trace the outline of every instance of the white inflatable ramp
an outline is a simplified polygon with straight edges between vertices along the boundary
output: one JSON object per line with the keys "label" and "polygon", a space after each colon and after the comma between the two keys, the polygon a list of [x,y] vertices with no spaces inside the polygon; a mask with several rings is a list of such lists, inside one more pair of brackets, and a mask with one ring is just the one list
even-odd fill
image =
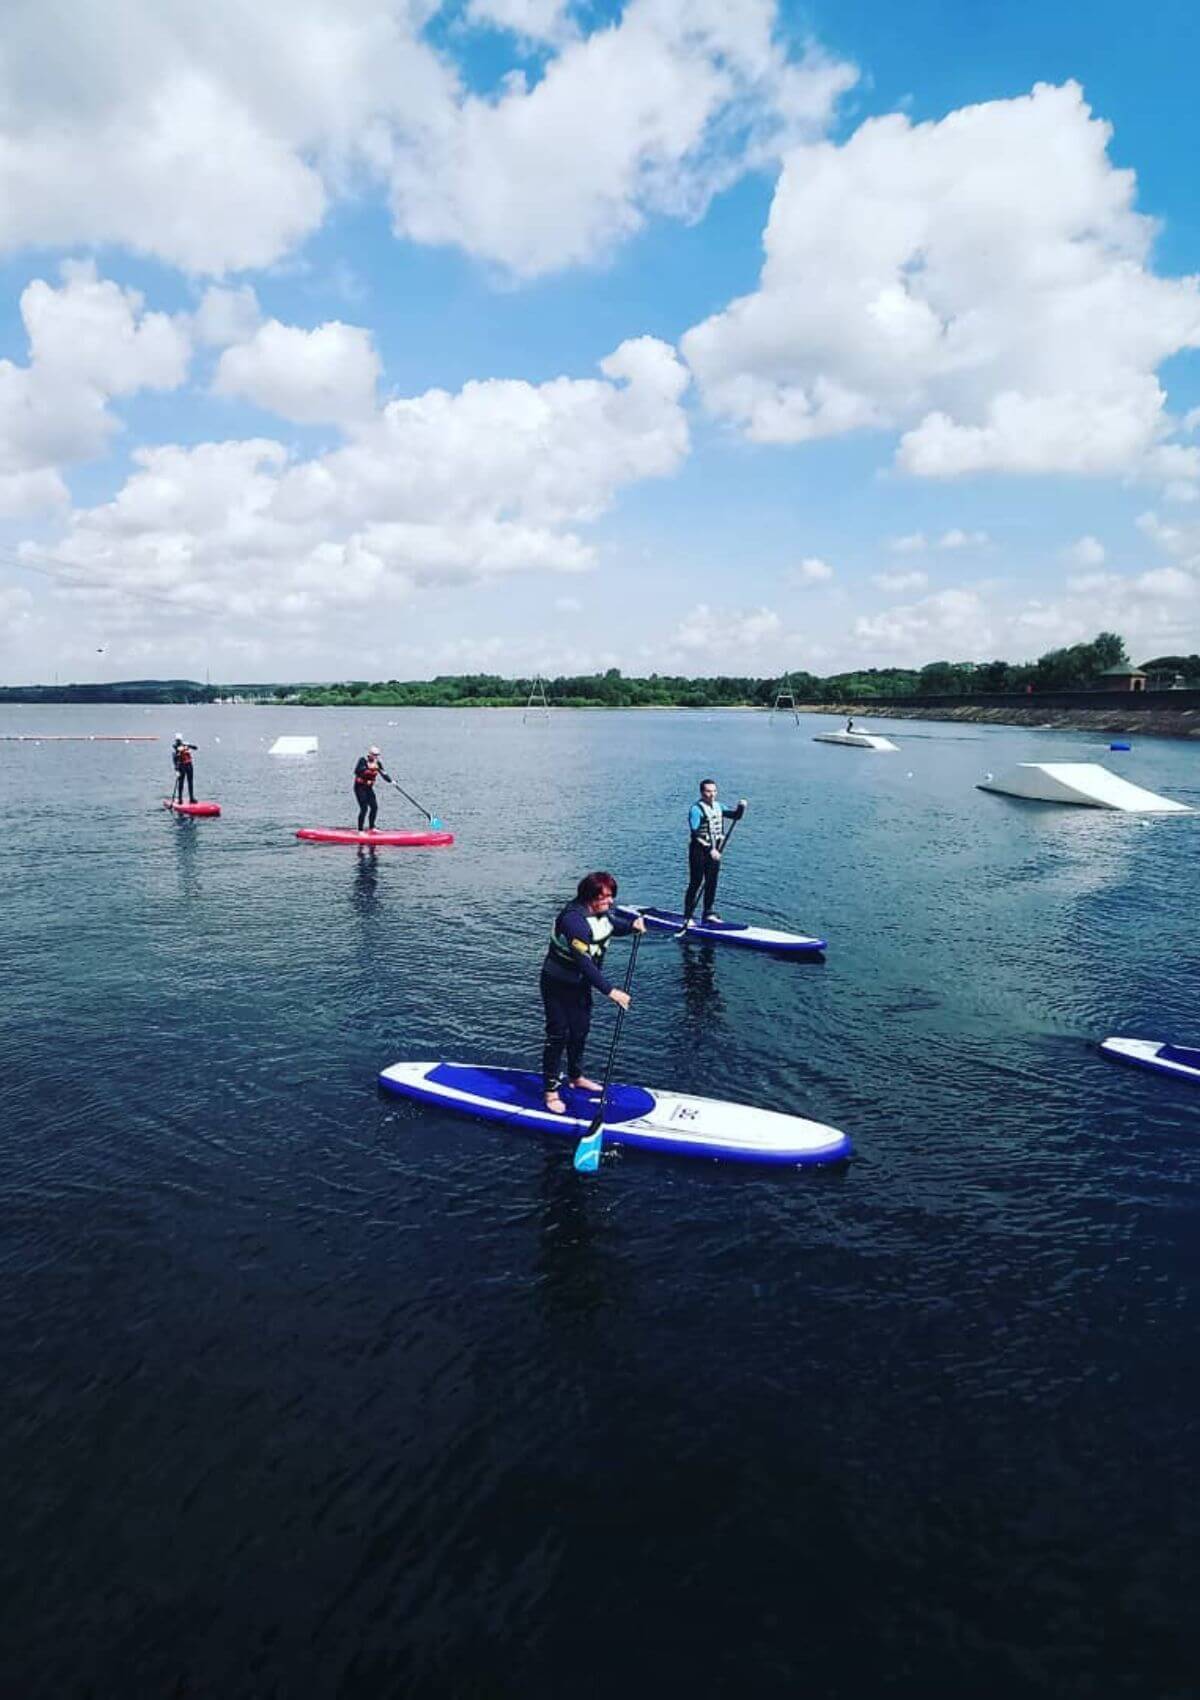
{"label": "white inflatable ramp", "polygon": [[897,751],[899,746],[884,736],[855,731],[838,731],[817,734],[813,736],[815,741],[848,747],[880,751]]}
{"label": "white inflatable ramp", "polygon": [[268,753],[275,756],[287,756],[316,754],[318,750],[318,737],[288,735],[278,737],[271,747]]}
{"label": "white inflatable ramp", "polygon": [[1096,763],[1022,763],[1003,774],[978,784],[978,789],[1018,798],[1144,814],[1193,812],[1187,805],[1155,794],[1134,784]]}

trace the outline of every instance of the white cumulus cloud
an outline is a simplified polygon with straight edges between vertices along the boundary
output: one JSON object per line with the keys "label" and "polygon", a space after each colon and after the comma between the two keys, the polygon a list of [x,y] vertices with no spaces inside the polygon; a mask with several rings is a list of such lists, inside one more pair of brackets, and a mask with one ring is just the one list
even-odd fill
{"label": "white cumulus cloud", "polygon": [[[464,42],[463,31],[427,32],[441,8],[432,0],[154,0],[116,0],[62,10],[35,0],[6,0],[0,81],[0,252],[25,246],[117,244],[200,275],[267,266],[293,251],[321,225],[331,204],[366,191],[389,197],[397,232],[416,241],[452,244],[525,277],[596,258],[655,214],[691,218],[724,186],[798,139],[822,134],[856,71],[812,48],[793,59],[780,39],[777,0],[628,0],[618,15],[576,24],[557,0],[472,0],[465,21],[508,31],[513,60],[494,92],[478,92],[453,56]],[[526,69],[523,49],[538,47],[536,71]]]}
{"label": "white cumulus cloud", "polygon": [[69,262],[63,268],[59,287],[38,278],[22,292],[20,307],[30,350],[26,366],[0,359],[0,510],[12,514],[33,512],[66,500],[61,468],[97,457],[106,450],[120,423],[107,404],[145,389],[176,389],[185,378],[192,349],[186,321],[146,311],[141,295],[100,278],[92,264]]}
{"label": "white cumulus cloud", "polygon": [[1142,474],[1183,484],[1200,476],[1195,450],[1166,442],[1174,426],[1156,370],[1171,354],[1200,345],[1200,287],[1194,278],[1163,278],[1148,269],[1153,222],[1134,210],[1134,175],[1110,164],[1108,125],[1092,117],[1076,84],[954,111],[940,122],[914,125],[898,113],[867,121],[841,146],[826,141],[796,148],[786,159],[765,233],[766,257],[759,288],[688,332],[681,344],[709,407],[762,442],[795,443],[861,428],[900,432],[897,464],[911,475],[946,478],[977,472]]}
{"label": "white cumulus cloud", "polygon": [[353,422],[366,419],[372,411],[381,365],[368,331],[333,320],[309,331],[271,319],[257,327],[249,339],[227,348],[219,359],[213,386],[218,394],[241,397],[296,423]]}
{"label": "white cumulus cloud", "polygon": [[1087,568],[1099,567],[1106,559],[1106,552],[1102,543],[1092,535],[1084,535],[1062,550],[1062,558],[1071,564]]}
{"label": "white cumulus cloud", "polygon": [[920,569],[909,571],[883,571],[873,575],[871,582],[879,588],[891,593],[899,593],[927,588],[929,581],[928,574]]}
{"label": "white cumulus cloud", "polygon": [[55,575],[76,599],[90,594],[136,625],[148,601],[194,616],[254,620],[260,634],[326,632],[326,623],[367,605],[400,607],[419,587],[487,580],[521,572],[581,572],[593,565],[594,551],[578,529],[599,517],[626,484],[674,471],[688,451],[687,425],[681,402],[688,377],[669,346],[644,338],[623,344],[601,364],[601,379],[555,379],[542,385],[496,380],[392,401],[356,426],[345,446],[302,460],[271,439],[146,448],[134,452],[135,470],[112,501],[72,513],[65,537],[50,548],[26,543],[23,558]]}
{"label": "white cumulus cloud", "polygon": [[817,557],[806,557],[790,569],[788,577],[795,583],[802,585],[809,585],[828,582],[834,578],[834,569],[822,559]]}

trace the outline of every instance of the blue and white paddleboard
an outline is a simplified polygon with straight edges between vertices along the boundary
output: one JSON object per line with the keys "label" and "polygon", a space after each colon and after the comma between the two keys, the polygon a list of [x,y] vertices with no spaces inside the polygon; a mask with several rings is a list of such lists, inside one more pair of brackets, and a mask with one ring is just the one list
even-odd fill
{"label": "blue and white paddleboard", "polygon": [[[800,1165],[844,1160],[852,1155],[851,1139],[837,1129],[795,1116],[737,1103],[615,1084],[609,1090],[604,1121],[605,1142],[687,1155],[759,1164]],[[590,1125],[599,1105],[599,1094],[562,1089],[567,1111],[561,1116],[545,1109],[541,1076],[531,1071],[445,1062],[397,1062],[380,1073],[379,1086],[398,1095],[465,1114],[577,1141]]]}
{"label": "blue and white paddleboard", "polygon": [[[705,922],[695,918],[687,924],[687,938],[734,945],[780,955],[811,956],[823,954],[828,946],[824,939],[736,922]],[[640,913],[648,929],[678,933],[684,927],[683,913],[654,907],[644,908],[617,904],[612,912],[626,920],[633,920]]]}
{"label": "blue and white paddleboard", "polygon": [[1178,1078],[1200,1083],[1200,1048],[1179,1046],[1164,1042],[1124,1037],[1110,1037],[1101,1043],[1100,1049],[1106,1055],[1116,1060]]}

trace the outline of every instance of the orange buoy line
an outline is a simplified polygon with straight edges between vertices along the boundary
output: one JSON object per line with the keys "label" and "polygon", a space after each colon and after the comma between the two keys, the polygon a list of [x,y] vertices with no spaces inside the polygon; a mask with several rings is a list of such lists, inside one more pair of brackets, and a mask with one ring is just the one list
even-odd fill
{"label": "orange buoy line", "polygon": [[129,743],[159,741],[158,735],[118,735],[98,734],[94,735],[30,734],[0,734],[0,741],[35,742],[62,741],[96,741]]}

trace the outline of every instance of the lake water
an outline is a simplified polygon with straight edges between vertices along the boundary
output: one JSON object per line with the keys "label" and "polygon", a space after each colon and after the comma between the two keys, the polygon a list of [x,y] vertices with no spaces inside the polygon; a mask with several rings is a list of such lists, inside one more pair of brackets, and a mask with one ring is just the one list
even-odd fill
{"label": "lake water", "polygon": [[[1019,759],[1100,759],[1139,783],[1200,806],[1200,747],[1146,739],[1111,757],[1093,735],[886,722],[902,752],[884,757],[812,743],[823,722],[740,713],[513,713],[52,707],[0,709],[0,733],[157,733],[159,744],[0,743],[0,1077],[6,1653],[5,1696],[243,1697],[710,1695],[1183,1697],[1196,1694],[1200,1091],[1106,1063],[1094,1043],[1114,1032],[1200,1043],[1196,817],[1149,819],[1020,804],[975,791],[975,781]],[[719,908],[830,939],[826,963],[791,963],[654,938],[641,949],[618,1077],[791,1110],[848,1130],[858,1153],[846,1168],[775,1172],[613,1152],[590,1180],[572,1172],[571,1148],[380,1097],[376,1071],[406,1056],[538,1062],[538,968],[552,915],[587,869],[611,867],[627,901],[679,904],[689,802],[706,774],[752,805],[729,850]],[[352,761],[373,740],[396,778],[459,835],[453,850],[368,853],[296,842],[297,826],[350,822]],[[197,794],[223,803],[221,820],[179,821],[162,810],[175,731],[197,743]],[[319,756],[286,762],[266,754],[279,732],[317,734]],[[380,825],[420,824],[402,798],[383,790]],[[601,1007],[588,1062],[602,1069],[612,1009]]]}

